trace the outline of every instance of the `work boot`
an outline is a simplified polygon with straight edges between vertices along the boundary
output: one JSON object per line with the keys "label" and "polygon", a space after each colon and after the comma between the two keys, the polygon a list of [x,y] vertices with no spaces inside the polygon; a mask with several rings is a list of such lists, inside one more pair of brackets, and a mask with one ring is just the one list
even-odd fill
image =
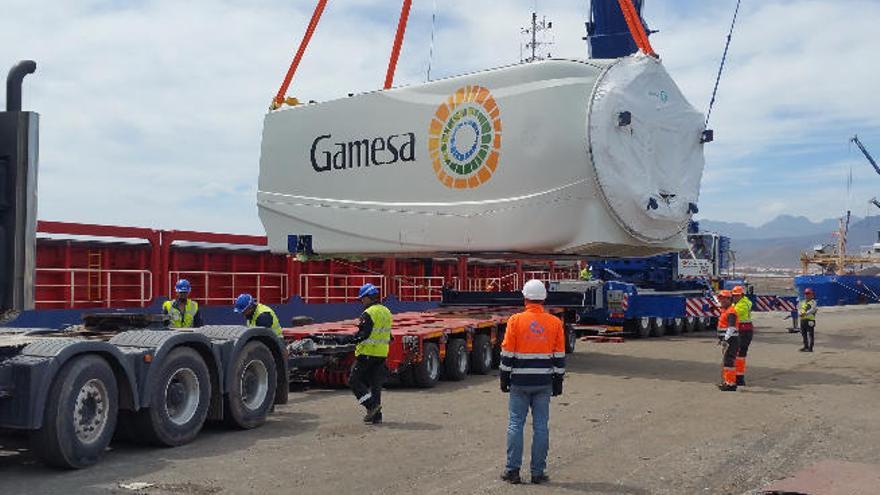
{"label": "work boot", "polygon": [[541,473],[543,474],[534,475],[534,473],[531,477],[531,483],[534,484],[541,484],[546,483],[550,481],[550,479],[548,475]]}
{"label": "work boot", "polygon": [[381,405],[376,405],[370,408],[367,413],[363,418],[364,423],[372,423],[377,415],[381,415]]}
{"label": "work boot", "polygon": [[511,484],[519,484],[522,482],[519,471],[513,471],[507,470],[502,473],[501,478],[502,480],[507,482]]}
{"label": "work boot", "polygon": [[799,352],[809,352],[811,351],[807,348],[803,348],[799,349]]}
{"label": "work boot", "polygon": [[735,384],[731,384],[723,383],[718,385],[719,390],[724,391],[736,391],[737,389],[737,385]]}
{"label": "work boot", "polygon": [[371,422],[371,424],[381,424],[383,421],[383,419],[381,411],[379,413],[374,416]]}
{"label": "work boot", "polygon": [[737,375],[736,380],[736,385],[739,386],[744,386],[746,385],[744,377],[744,375]]}

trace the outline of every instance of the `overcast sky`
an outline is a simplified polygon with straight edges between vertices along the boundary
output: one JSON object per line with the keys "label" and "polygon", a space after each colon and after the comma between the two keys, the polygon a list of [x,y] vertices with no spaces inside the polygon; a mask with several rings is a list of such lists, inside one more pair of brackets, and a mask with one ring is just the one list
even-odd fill
{"label": "overcast sky", "polygon": [[[4,0],[0,18],[0,66],[4,71],[20,58],[38,61],[38,72],[26,80],[25,107],[41,113],[40,219],[262,234],[255,203],[262,118],[284,74],[314,7],[313,0],[265,1],[80,0],[62,1]],[[880,66],[877,61],[880,0],[744,0],[712,119],[716,141],[709,145],[700,203],[702,217],[759,224],[781,213],[804,214],[816,220],[839,215],[849,206],[860,216],[868,213],[867,200],[880,192],[880,179],[847,139],[855,133],[880,157]],[[582,0],[439,0],[432,78],[517,62],[520,55],[521,29],[535,6],[553,21],[553,57],[585,58],[584,27],[589,2]],[[289,94],[319,101],[380,87],[401,3],[394,0],[331,0]],[[705,112],[736,0],[647,0],[645,16],[656,33],[651,42],[691,102]],[[415,0],[395,84],[421,83],[426,79],[433,0]],[[851,168],[855,182],[848,195],[846,177]]]}

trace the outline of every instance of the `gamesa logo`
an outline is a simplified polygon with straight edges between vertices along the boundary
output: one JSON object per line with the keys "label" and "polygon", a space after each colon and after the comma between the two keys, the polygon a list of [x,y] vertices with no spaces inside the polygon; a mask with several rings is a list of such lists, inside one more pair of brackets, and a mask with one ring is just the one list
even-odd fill
{"label": "gamesa logo", "polygon": [[457,189],[476,188],[490,179],[498,166],[501,144],[502,133],[499,107],[488,89],[480,86],[470,85],[459,89],[443,103],[439,105],[429,126],[428,147],[433,167],[438,179],[447,187]]}

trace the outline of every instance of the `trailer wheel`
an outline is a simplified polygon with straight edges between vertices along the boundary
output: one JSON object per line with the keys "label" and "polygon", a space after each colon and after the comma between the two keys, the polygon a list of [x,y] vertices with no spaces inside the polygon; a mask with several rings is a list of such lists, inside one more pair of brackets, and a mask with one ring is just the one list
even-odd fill
{"label": "trailer wheel", "polygon": [[674,335],[676,336],[680,335],[684,332],[685,322],[684,318],[673,318],[669,320],[669,325],[667,330],[670,335]]}
{"label": "trailer wheel", "polygon": [[116,425],[118,409],[118,391],[116,379],[111,368],[104,358],[93,355],[87,355],[69,360],[59,371],[50,389],[43,417],[43,427],[31,436],[32,448],[37,456],[48,465],[64,468],[82,468],[97,463],[112,439]]}
{"label": "trailer wheel", "polygon": [[566,354],[572,354],[575,350],[577,339],[577,334],[573,327],[569,324],[565,324],[564,327],[565,349]]}
{"label": "trailer wheel", "polygon": [[452,339],[447,342],[446,349],[446,355],[444,363],[444,379],[452,381],[460,381],[466,378],[469,367],[469,358],[466,346],[466,341],[463,339]]}
{"label": "trailer wheel", "polygon": [[415,386],[415,380],[412,366],[408,366],[403,371],[398,371],[397,375],[401,386],[409,388]]}
{"label": "trailer wheel", "polygon": [[691,333],[696,331],[697,322],[695,317],[686,317],[685,319],[684,332]]}
{"label": "trailer wheel", "polygon": [[648,317],[641,317],[636,320],[637,325],[636,329],[637,337],[640,338],[646,338],[650,336],[652,327],[652,318]]}
{"label": "trailer wheel", "polygon": [[243,429],[250,429],[262,425],[265,421],[274,400],[277,376],[277,371],[274,359],[266,345],[258,341],[250,341],[245,345],[232,364],[231,371],[231,379],[224,417],[227,423],[231,426]]}
{"label": "trailer wheel", "polygon": [[665,322],[664,318],[657,317],[653,317],[650,324],[651,326],[651,331],[650,335],[653,337],[662,337],[666,334]]}
{"label": "trailer wheel", "polygon": [[423,344],[423,354],[421,362],[414,365],[413,370],[413,376],[416,386],[423,388],[429,388],[434,387],[439,379],[440,371],[440,363],[439,350],[436,343],[427,342]]}
{"label": "trailer wheel", "polygon": [[697,320],[696,331],[705,331],[709,329],[709,318],[705,317],[698,317]]}
{"label": "trailer wheel", "polygon": [[496,339],[497,344],[492,348],[492,368],[496,369],[500,366],[501,358],[501,344],[504,339],[506,329],[502,329],[502,330],[498,332]]}
{"label": "trailer wheel", "polygon": [[180,347],[171,351],[160,364],[160,368],[155,380],[149,386],[150,407],[140,411],[137,416],[140,430],[146,434],[146,440],[160,446],[179,446],[192,441],[199,433],[205,421],[210,403],[211,387],[208,369],[202,357],[195,350],[185,347]]}
{"label": "trailer wheel", "polygon": [[474,336],[473,347],[471,354],[471,369],[472,373],[482,375],[486,374],[492,369],[493,359],[493,351],[489,336],[484,334]]}

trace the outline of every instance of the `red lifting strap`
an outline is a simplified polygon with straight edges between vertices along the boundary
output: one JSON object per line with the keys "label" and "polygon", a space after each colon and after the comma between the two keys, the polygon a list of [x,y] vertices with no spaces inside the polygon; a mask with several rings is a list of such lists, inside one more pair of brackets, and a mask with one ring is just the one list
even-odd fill
{"label": "red lifting strap", "polygon": [[409,16],[412,0],[404,0],[398,25],[393,47],[384,83],[384,89],[390,89],[392,86],[397,63],[399,56]]}
{"label": "red lifting strap", "polygon": [[622,12],[633,39],[639,49],[648,55],[655,57],[657,56],[653,49],[637,12],[631,0],[618,0]]}
{"label": "red lifting strap", "polygon": [[303,38],[278,92],[273,101],[273,107],[279,107],[283,101],[294,75],[320,19],[328,0],[319,0],[316,6],[305,34]]}

